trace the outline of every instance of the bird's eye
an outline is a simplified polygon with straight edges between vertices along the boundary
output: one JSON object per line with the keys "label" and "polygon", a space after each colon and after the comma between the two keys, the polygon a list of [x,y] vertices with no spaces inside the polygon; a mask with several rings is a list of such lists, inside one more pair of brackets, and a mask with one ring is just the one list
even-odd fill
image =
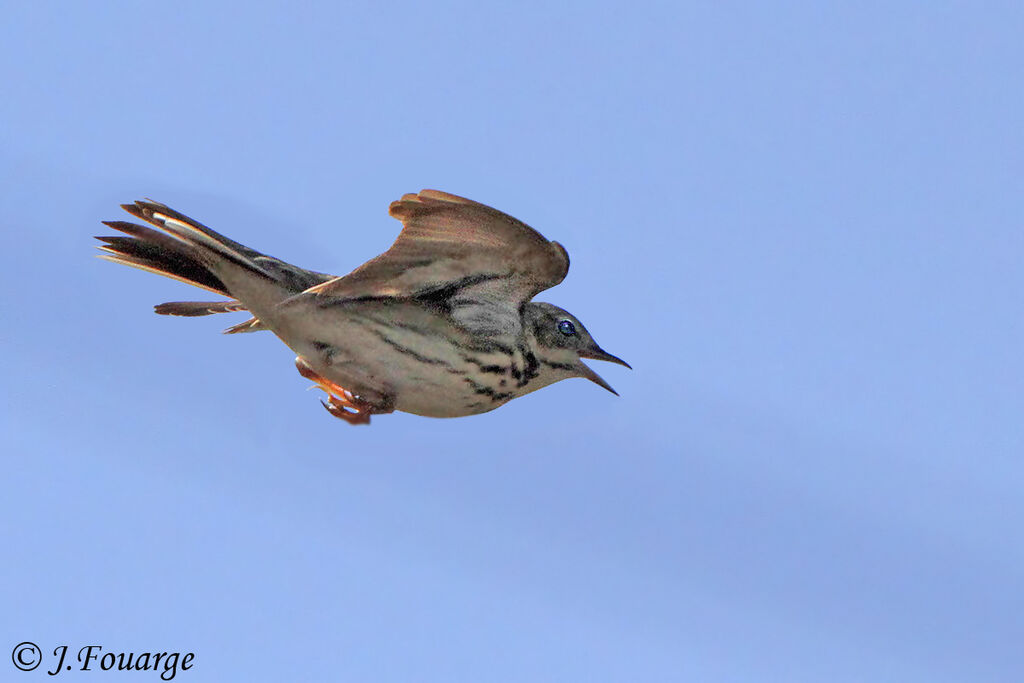
{"label": "bird's eye", "polygon": [[569,320],[563,320],[558,323],[558,327],[559,331],[565,335],[570,336],[574,335],[576,331],[575,325]]}

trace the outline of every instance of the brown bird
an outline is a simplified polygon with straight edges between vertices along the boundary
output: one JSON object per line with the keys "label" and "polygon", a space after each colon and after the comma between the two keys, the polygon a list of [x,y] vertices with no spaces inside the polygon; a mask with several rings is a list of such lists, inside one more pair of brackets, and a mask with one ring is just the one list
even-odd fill
{"label": "brown bird", "polygon": [[563,281],[570,263],[565,249],[518,220],[485,205],[440,191],[424,190],[418,194],[407,194],[390,205],[390,214],[403,222],[403,229],[389,250],[342,277],[302,269],[248,248],[157,202],[139,201],[121,207],[156,228],[118,220],[104,224],[129,236],[102,236],[101,258],[173,278],[231,298],[215,302],[170,302],[155,306],[157,314],[188,316],[247,310],[255,317],[224,331],[230,333],[270,330],[295,352],[298,371],[328,393],[327,411],[351,424],[368,424],[371,415],[400,411],[431,417],[455,417],[482,413],[562,379],[582,376],[615,393],[611,386],[580,360],[584,357],[631,366],[601,349],[577,318],[553,304],[530,301],[540,292]]}

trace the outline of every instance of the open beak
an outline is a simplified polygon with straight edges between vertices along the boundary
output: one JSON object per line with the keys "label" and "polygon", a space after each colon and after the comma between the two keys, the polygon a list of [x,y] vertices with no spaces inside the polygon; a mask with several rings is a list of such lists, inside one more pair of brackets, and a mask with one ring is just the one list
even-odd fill
{"label": "open beak", "polygon": [[[617,357],[604,351],[597,346],[593,349],[581,351],[577,354],[583,358],[612,362],[626,367],[632,369],[628,363]],[[618,396],[617,392],[602,378],[597,373],[581,362],[580,364],[582,376]]]}
{"label": "open beak", "polygon": [[581,351],[577,354],[583,358],[612,362],[626,367],[632,369],[628,363],[617,357],[604,351],[602,349],[595,347],[594,349]]}

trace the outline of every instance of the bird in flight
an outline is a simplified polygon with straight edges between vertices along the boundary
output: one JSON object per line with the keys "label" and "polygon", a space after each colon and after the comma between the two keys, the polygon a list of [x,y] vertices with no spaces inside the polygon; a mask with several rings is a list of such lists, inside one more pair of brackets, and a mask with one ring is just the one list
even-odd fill
{"label": "bird in flight", "polygon": [[253,317],[224,331],[236,333],[270,330],[295,352],[297,370],[327,393],[323,406],[333,415],[352,424],[368,424],[372,415],[400,411],[430,417],[459,417],[487,412],[530,392],[570,377],[583,377],[616,394],[612,387],[580,359],[599,359],[630,367],[626,362],[602,350],[578,319],[553,304],[530,301],[539,293],[563,281],[570,263],[565,249],[514,218],[481,203],[435,190],[424,190],[391,203],[389,213],[404,224],[393,246],[347,275],[338,276],[302,269],[239,244],[165,205],[148,200],[122,205],[123,210],[154,227],[126,221],[103,222],[124,235],[101,236],[101,258],[176,279],[230,298],[213,302],[168,302],[154,307],[159,315],[196,316],[248,310]]}

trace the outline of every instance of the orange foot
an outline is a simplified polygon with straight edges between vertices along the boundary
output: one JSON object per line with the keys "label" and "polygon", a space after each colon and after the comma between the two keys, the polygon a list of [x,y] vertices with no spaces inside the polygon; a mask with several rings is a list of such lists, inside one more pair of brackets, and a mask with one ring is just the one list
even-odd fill
{"label": "orange foot", "polygon": [[301,356],[297,356],[295,362],[298,372],[305,378],[314,382],[316,386],[328,393],[328,400],[320,402],[330,414],[351,424],[369,424],[371,415],[374,411],[374,406],[362,400],[344,388],[324,378],[314,371]]}

